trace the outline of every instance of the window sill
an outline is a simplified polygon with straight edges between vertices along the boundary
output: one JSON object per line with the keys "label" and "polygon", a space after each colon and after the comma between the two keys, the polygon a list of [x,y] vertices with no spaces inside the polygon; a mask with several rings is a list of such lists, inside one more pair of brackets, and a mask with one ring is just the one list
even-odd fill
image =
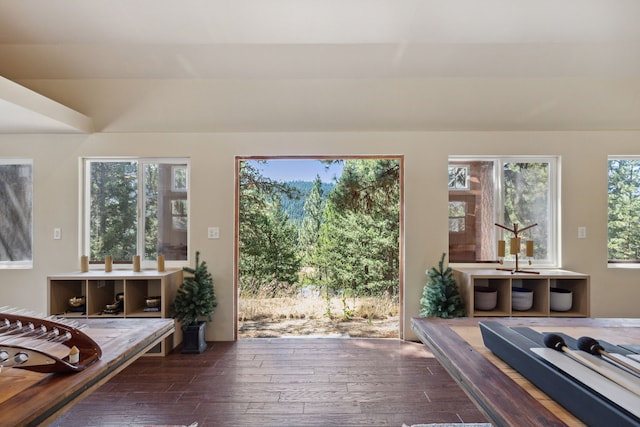
{"label": "window sill", "polygon": [[0,262],[0,269],[7,269],[5,270],[14,269],[33,269],[33,263],[31,262]]}
{"label": "window sill", "polygon": [[607,266],[608,269],[640,269],[640,263],[608,263]]}

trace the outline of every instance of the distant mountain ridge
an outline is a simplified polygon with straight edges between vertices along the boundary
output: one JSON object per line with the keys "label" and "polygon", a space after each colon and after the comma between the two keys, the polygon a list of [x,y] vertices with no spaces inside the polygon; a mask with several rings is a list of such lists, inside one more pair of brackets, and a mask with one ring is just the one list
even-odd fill
{"label": "distant mountain ridge", "polygon": [[[299,199],[292,199],[283,195],[282,200],[282,205],[284,210],[289,216],[290,221],[296,224],[300,224],[304,216],[304,205],[307,198],[313,187],[314,181],[303,181],[297,180],[295,181],[288,181],[284,183],[298,190],[300,194]],[[335,183],[322,183],[323,201],[325,201],[328,195],[333,189],[335,187]]]}

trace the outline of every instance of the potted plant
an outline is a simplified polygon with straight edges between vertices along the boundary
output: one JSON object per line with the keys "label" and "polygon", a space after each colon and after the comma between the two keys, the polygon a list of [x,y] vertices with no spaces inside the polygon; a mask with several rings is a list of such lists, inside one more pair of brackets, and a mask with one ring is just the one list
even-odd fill
{"label": "potted plant", "polygon": [[423,296],[420,301],[422,306],[420,312],[420,316],[425,317],[437,317],[444,318],[461,317],[465,315],[464,302],[460,295],[458,287],[451,268],[450,267],[444,268],[444,263],[445,253],[443,253],[437,268],[433,267],[427,270],[428,280],[423,289]]}
{"label": "potted plant", "polygon": [[200,262],[199,257],[200,253],[196,252],[195,268],[183,267],[185,275],[183,282],[178,290],[172,306],[173,310],[173,317],[182,324],[183,336],[183,342],[182,353],[189,354],[201,353],[206,349],[205,330],[206,322],[201,319],[212,321],[212,314],[217,304],[213,280],[205,261]]}

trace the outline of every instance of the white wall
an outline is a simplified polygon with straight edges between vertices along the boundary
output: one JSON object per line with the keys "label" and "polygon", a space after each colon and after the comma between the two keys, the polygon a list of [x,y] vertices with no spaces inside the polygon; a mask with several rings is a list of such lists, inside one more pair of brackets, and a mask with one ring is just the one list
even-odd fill
{"label": "white wall", "polygon": [[[597,317],[639,317],[640,311],[637,302],[640,298],[640,270],[607,269],[607,154],[640,154],[640,132],[378,132],[325,133],[106,133],[90,135],[0,135],[0,157],[32,158],[34,162],[34,268],[26,270],[0,270],[0,305],[19,306],[46,313],[47,298],[46,279],[48,274],[77,271],[79,267],[78,233],[79,203],[79,159],[84,156],[154,156],[189,157],[191,161],[191,256],[198,249],[213,273],[219,305],[207,333],[208,340],[230,340],[234,337],[233,294],[235,155],[403,155],[405,159],[405,309],[404,328],[409,339],[415,338],[410,329],[410,318],[419,312],[419,301],[426,278],[425,270],[435,264],[448,247],[446,166],[448,155],[561,155],[561,227],[563,268],[591,274],[592,316]],[[207,226],[220,226],[220,240],[207,240]],[[587,226],[588,239],[577,240],[578,226]],[[62,228],[62,240],[53,240],[53,227]]]}

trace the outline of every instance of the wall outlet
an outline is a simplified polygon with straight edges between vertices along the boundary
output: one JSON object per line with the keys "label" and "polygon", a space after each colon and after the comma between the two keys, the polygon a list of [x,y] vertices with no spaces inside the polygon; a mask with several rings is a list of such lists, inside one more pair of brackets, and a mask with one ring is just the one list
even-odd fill
{"label": "wall outlet", "polygon": [[578,227],[578,238],[581,239],[586,239],[587,235],[587,232],[586,227],[582,226],[580,227]]}
{"label": "wall outlet", "polygon": [[219,239],[220,236],[219,231],[219,227],[209,227],[208,230],[208,239]]}
{"label": "wall outlet", "polygon": [[61,238],[61,229],[59,228],[54,228],[53,233],[53,239],[58,240],[62,239]]}

